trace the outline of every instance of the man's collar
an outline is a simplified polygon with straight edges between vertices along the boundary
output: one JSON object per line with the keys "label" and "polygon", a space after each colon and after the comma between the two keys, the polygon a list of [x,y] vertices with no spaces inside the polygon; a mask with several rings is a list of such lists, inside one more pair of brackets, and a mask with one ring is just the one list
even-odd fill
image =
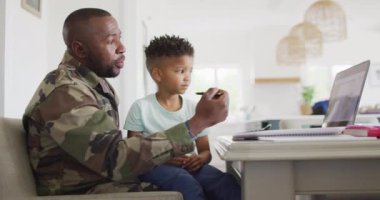
{"label": "man's collar", "polygon": [[108,87],[106,82],[104,78],[97,76],[95,72],[91,71],[88,67],[84,66],[81,62],[76,59],[66,50],[66,51],[61,62],[61,65],[63,65],[70,70],[76,70],[84,80],[86,82],[93,88],[96,88],[99,84],[103,90],[104,91],[106,91]]}

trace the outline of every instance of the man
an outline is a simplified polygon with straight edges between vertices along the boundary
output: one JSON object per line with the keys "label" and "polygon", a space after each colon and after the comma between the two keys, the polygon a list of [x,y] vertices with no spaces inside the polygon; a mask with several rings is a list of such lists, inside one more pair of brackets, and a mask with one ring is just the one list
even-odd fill
{"label": "man", "polygon": [[[228,93],[215,88],[209,89],[203,96],[197,106],[195,115],[185,123],[181,123],[161,133],[157,133],[146,139],[136,137],[127,139],[123,139],[119,130],[118,103],[114,90],[104,78],[117,76],[124,64],[124,58],[125,48],[120,40],[121,32],[115,19],[107,11],[91,8],[76,10],[65,19],[63,30],[63,36],[67,49],[61,63],[58,68],[47,75],[40,85],[28,106],[23,117],[23,122],[27,135],[27,144],[31,163],[36,180],[38,195],[96,193],[130,191],[141,191],[137,176],[176,156],[193,151],[193,141],[198,133],[204,129],[224,120],[227,115]],[[214,96],[222,91],[223,96]]]}

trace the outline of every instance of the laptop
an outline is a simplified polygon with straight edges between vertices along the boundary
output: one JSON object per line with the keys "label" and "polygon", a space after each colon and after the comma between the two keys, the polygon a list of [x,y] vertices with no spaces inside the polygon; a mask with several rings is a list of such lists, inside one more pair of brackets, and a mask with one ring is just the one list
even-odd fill
{"label": "laptop", "polygon": [[360,100],[368,72],[369,71],[370,61],[368,60],[340,72],[336,75],[331,92],[329,102],[329,106],[323,121],[322,128],[305,128],[293,129],[271,130],[266,130],[254,131],[239,133],[233,136],[233,140],[237,141],[246,140],[257,140],[261,137],[291,136],[318,136],[337,135],[341,133],[345,127],[345,126],[354,124]]}

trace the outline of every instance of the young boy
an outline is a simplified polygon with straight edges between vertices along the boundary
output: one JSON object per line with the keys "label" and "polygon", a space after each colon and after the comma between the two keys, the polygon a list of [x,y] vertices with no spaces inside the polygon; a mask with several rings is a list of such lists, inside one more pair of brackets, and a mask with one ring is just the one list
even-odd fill
{"label": "young boy", "polygon": [[[190,101],[182,97],[191,82],[191,76],[193,61],[194,50],[191,44],[186,40],[177,36],[171,36],[166,35],[159,37],[155,37],[145,49],[147,69],[158,87],[157,92],[137,101],[132,105],[125,122],[124,129],[128,130],[128,137],[145,137],[158,131],[164,130],[182,121],[187,120],[193,116],[195,112],[195,102]],[[219,200],[224,199],[228,200],[241,199],[241,191],[240,187],[234,178],[229,174],[224,173],[208,164],[211,159],[210,149],[206,130],[195,139],[198,154],[194,153],[192,155],[177,157],[143,175],[139,176],[140,181],[149,182],[159,187],[163,190],[177,191],[181,192],[185,200],[201,200],[206,199]]]}

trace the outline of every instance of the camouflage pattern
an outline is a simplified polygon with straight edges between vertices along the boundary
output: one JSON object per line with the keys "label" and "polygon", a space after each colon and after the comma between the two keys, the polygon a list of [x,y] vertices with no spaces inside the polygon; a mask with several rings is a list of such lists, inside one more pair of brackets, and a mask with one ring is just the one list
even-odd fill
{"label": "camouflage pattern", "polygon": [[27,145],[31,164],[36,180],[38,195],[45,195],[118,192],[133,191],[140,191],[141,187],[136,176],[149,170],[155,166],[165,162],[175,156],[184,154],[192,151],[194,147],[191,139],[184,124],[179,124],[161,133],[157,133],[147,138],[137,138],[123,139],[119,128],[118,101],[113,89],[105,79],[99,77],[72,57],[67,51],[62,61],[58,68],[47,75],[38,88],[27,108],[23,117],[23,124],[27,134]]}

